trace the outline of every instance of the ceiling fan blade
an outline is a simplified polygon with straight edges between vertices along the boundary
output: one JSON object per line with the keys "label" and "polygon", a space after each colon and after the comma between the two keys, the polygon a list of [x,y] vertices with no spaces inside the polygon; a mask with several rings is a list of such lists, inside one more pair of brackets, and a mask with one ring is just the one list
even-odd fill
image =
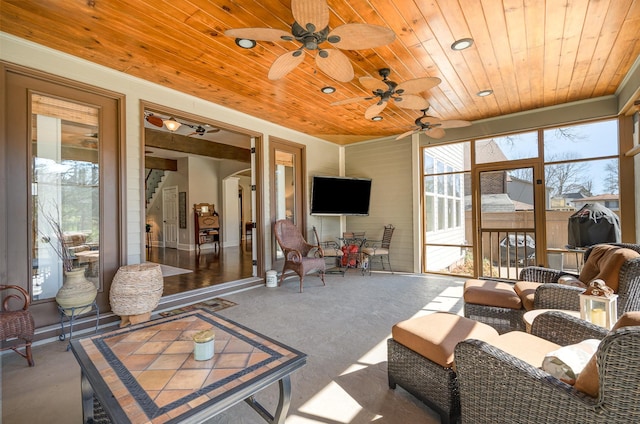
{"label": "ceiling fan blade", "polygon": [[395,33],[391,30],[385,27],[369,24],[352,23],[339,26],[329,33],[329,40],[331,43],[331,37],[337,36],[340,37],[340,41],[332,43],[335,47],[345,50],[359,50],[373,48],[385,45],[394,41],[395,37]]}
{"label": "ceiling fan blade", "polygon": [[342,82],[350,82],[354,77],[354,71],[350,61],[346,55],[337,49],[324,49],[316,55],[316,65],[320,70],[335,80]]}
{"label": "ceiling fan blade", "polygon": [[369,76],[364,76],[359,78],[360,84],[365,88],[373,92],[377,90],[384,92],[388,90],[387,84],[379,79],[374,78]]}
{"label": "ceiling fan blade", "polygon": [[456,128],[470,126],[472,125],[472,123],[468,121],[460,120],[447,120],[445,121],[441,121],[441,123],[440,127],[443,128]]}
{"label": "ceiling fan blade", "polygon": [[163,121],[160,117],[153,115],[147,115],[145,118],[149,123],[158,127],[162,127],[163,125]]}
{"label": "ceiling fan blade", "polygon": [[420,131],[420,128],[416,129],[413,129],[406,132],[398,136],[395,140],[398,140],[406,137]]}
{"label": "ceiling fan blade", "polygon": [[441,79],[434,77],[425,77],[423,78],[419,78],[406,81],[398,84],[396,91],[404,90],[403,91],[404,94],[416,94],[421,92],[426,91],[436,86],[441,83]]}
{"label": "ceiling fan blade", "polygon": [[444,137],[445,133],[444,128],[443,130],[441,127],[431,128],[424,131],[426,135],[432,138],[437,139]]}
{"label": "ceiling fan blade", "polygon": [[284,41],[281,37],[291,37],[291,33],[279,29],[263,28],[241,28],[237,29],[230,29],[223,32],[226,36],[238,38],[262,41],[273,41],[271,42]]}
{"label": "ceiling fan blade", "polygon": [[429,102],[422,97],[416,95],[412,95],[403,95],[400,97],[396,98],[394,104],[399,107],[407,109],[421,110],[429,108]]}
{"label": "ceiling fan blade", "polygon": [[353,98],[345,99],[343,100],[334,102],[329,105],[333,106],[344,105],[361,101],[365,100],[369,100],[372,98],[370,97],[357,97]]}
{"label": "ceiling fan blade", "polygon": [[366,119],[370,119],[378,115],[386,108],[387,104],[387,102],[381,102],[373,105],[367,108],[365,112],[365,117]]}
{"label": "ceiling fan blade", "polygon": [[269,71],[268,76],[269,80],[276,80],[280,79],[285,76],[299,65],[304,59],[305,54],[303,50],[297,50],[285,53],[278,57],[273,63]]}
{"label": "ceiling fan blade", "polygon": [[[298,24],[311,32],[317,32],[322,30],[329,25],[329,9],[326,0],[292,0],[291,6],[293,17]],[[315,28],[310,30],[307,26],[307,24],[312,24]]]}

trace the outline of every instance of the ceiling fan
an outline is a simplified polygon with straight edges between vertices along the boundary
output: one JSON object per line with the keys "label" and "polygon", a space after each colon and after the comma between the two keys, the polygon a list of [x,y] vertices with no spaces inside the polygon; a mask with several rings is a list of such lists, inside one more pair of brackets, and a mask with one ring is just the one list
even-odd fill
{"label": "ceiling fan", "polygon": [[204,134],[211,133],[216,133],[220,131],[220,129],[218,128],[211,128],[207,130],[205,127],[209,127],[211,126],[207,124],[203,125],[193,125],[184,123],[181,125],[185,125],[195,130],[191,133],[186,135],[189,136],[196,135],[203,136]]}
{"label": "ceiling fan", "polygon": [[445,133],[444,129],[464,127],[472,125],[472,122],[461,120],[441,120],[435,117],[427,115],[428,108],[422,110],[423,115],[415,120],[415,125],[418,127],[401,134],[395,139],[398,140],[418,132],[423,131],[428,136],[435,139],[439,139],[444,137]]}
{"label": "ceiling fan", "polygon": [[[329,30],[329,8],[326,0],[292,0],[291,7],[294,21],[289,32],[280,29],[262,28],[248,28],[230,29],[225,31],[225,35],[233,37],[237,40],[280,41],[297,41],[302,45],[297,50],[284,53],[273,62],[267,77],[272,80],[277,80],[283,77],[293,70],[304,60],[305,49],[311,51],[317,50],[315,61],[317,68],[334,79],[346,83],[354,78],[353,68],[347,56],[338,49],[353,50],[370,49],[391,43],[395,38],[394,32],[387,28],[375,25],[358,23],[343,24],[333,30]],[[328,42],[337,49],[319,47],[323,42]]]}
{"label": "ceiling fan", "polygon": [[421,110],[430,108],[427,100],[416,94],[428,90],[439,84],[441,80],[435,77],[428,77],[418,78],[399,83],[389,80],[390,69],[386,68],[382,68],[378,72],[383,79],[381,80],[368,76],[359,77],[360,84],[372,92],[373,96],[352,98],[332,103],[331,105],[342,105],[367,100],[379,99],[376,103],[368,107],[365,112],[365,118],[370,119],[380,114],[386,107],[390,101],[394,104],[401,108]]}
{"label": "ceiling fan", "polygon": [[197,135],[202,136],[208,133],[215,133],[220,131],[220,129],[212,127],[208,124],[201,125],[191,124],[183,122],[179,122],[172,117],[168,119],[162,118],[150,112],[145,112],[145,119],[151,124],[158,127],[162,127],[167,123],[164,121],[169,121],[173,122],[175,126],[171,128],[167,127],[172,132],[176,130],[183,125],[192,128],[194,131],[186,135],[188,136]]}

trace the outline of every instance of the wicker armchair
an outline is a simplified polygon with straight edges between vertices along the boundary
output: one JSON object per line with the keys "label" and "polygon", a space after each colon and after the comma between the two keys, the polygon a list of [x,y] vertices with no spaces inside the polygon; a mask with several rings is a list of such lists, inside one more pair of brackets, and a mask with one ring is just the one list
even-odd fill
{"label": "wicker armchair", "polygon": [[640,392],[637,387],[640,376],[640,326],[621,328],[610,333],[589,323],[558,312],[548,312],[539,316],[533,324],[531,333],[561,345],[571,344],[589,338],[602,339],[596,355],[598,367],[599,385],[598,397],[594,398],[555,378],[543,371],[485,342],[477,340],[466,340],[456,345],[455,356],[461,402],[462,422],[476,424],[506,422],[529,423],[621,423],[640,422]]}
{"label": "wicker armchair", "polygon": [[325,285],[324,279],[325,263],[323,255],[323,251],[319,246],[310,244],[305,240],[297,227],[290,220],[277,220],[274,229],[276,239],[283,252],[285,260],[279,284],[284,280],[286,271],[290,270],[294,272],[299,276],[300,286],[300,292],[303,292],[303,283],[305,275],[312,272],[319,272],[323,285]]}
{"label": "wicker armchair", "polygon": [[[533,297],[533,309],[552,309],[579,310],[579,295],[584,289],[567,285],[556,284],[559,278],[564,275],[580,276],[563,271],[534,266],[524,267],[519,276],[519,281],[543,283],[536,288]],[[522,315],[528,310],[523,306],[518,308],[501,307],[496,305],[471,303],[465,300],[464,311],[465,317],[477,320],[493,326],[501,333],[516,330],[524,330]],[[618,278],[618,287],[616,291],[618,295],[618,317],[628,311],[640,310],[640,257],[626,260],[620,268]],[[640,254],[640,245],[623,243],[606,243],[610,245],[630,249]],[[595,246],[591,246],[585,253],[585,264],[589,261],[589,257]],[[495,283],[504,285],[509,283]]]}
{"label": "wicker armchair", "polygon": [[[28,309],[30,304],[30,299],[28,293],[23,288],[13,285],[0,285],[0,291],[4,296],[0,312],[0,339],[2,343],[0,350],[4,350],[11,349],[22,356],[27,359],[29,366],[34,366],[34,362],[31,347],[34,335],[34,320]],[[25,347],[24,353],[17,349]],[[16,305],[19,305],[19,309],[15,310]]]}

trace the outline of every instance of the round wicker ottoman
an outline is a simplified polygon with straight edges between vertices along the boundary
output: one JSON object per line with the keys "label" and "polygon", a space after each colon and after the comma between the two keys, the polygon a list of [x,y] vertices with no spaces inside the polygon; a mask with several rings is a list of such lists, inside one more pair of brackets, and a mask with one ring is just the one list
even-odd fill
{"label": "round wicker ottoman", "polygon": [[138,264],[123,266],[119,268],[113,280],[110,291],[110,302],[113,313],[121,317],[120,327],[150,320],[151,311],[156,308],[163,293],[163,278],[160,265],[151,263]]}

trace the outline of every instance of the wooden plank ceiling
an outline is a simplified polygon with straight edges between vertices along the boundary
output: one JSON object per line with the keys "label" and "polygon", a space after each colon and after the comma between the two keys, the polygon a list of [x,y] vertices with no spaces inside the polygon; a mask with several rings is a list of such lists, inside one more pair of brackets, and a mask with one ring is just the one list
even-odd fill
{"label": "wooden plank ceiling", "polygon": [[[391,68],[390,79],[398,83],[419,77],[439,77],[442,83],[422,94],[432,104],[428,114],[444,119],[476,120],[614,93],[640,52],[640,0],[328,0],[331,30],[345,23],[369,23],[391,28],[397,36],[391,44],[370,50],[344,51],[354,66],[355,78],[347,83],[337,82],[314,68],[313,51],[293,72],[276,82],[266,78],[271,64],[280,55],[300,47],[295,41],[261,42],[251,51],[236,47],[234,39],[223,34],[226,29],[251,27],[280,29],[289,32],[292,21],[291,0],[83,0],[0,0],[0,30],[14,35],[269,121],[341,144],[400,134],[410,129],[422,112],[389,105],[382,113],[383,121],[374,122],[364,118],[364,110],[376,101],[372,100],[331,107],[331,102],[372,94],[362,87],[357,78],[368,75],[379,79],[379,68]],[[456,39],[473,37],[474,45],[465,51],[454,51],[449,47]],[[331,95],[321,94],[320,89],[328,84],[338,90]],[[477,91],[493,89],[493,95],[478,98]]]}

